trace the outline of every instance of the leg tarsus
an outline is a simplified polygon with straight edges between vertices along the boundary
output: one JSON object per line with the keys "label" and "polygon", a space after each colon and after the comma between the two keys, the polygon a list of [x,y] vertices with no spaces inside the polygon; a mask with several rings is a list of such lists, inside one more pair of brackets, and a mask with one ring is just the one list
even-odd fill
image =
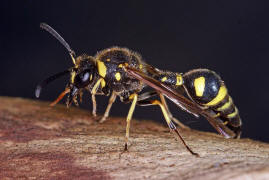
{"label": "leg tarsus", "polygon": [[124,151],[128,151],[128,144],[126,143],[125,142]]}
{"label": "leg tarsus", "polygon": [[193,155],[197,157],[200,157],[198,153],[193,152],[191,148],[187,145],[182,137],[177,129],[171,129],[173,133],[174,132],[176,134],[176,138],[177,136],[179,140],[180,139],[183,144],[189,152]]}

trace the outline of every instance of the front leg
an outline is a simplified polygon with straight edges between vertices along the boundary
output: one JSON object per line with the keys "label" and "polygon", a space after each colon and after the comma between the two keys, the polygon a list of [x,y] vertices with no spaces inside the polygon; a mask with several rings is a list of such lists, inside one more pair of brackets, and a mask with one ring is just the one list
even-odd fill
{"label": "front leg", "polygon": [[109,100],[109,102],[106,109],[104,114],[102,118],[99,122],[100,123],[101,123],[105,122],[108,116],[109,116],[110,110],[112,106],[116,99],[117,95],[114,91],[113,91]]}
{"label": "front leg", "polygon": [[92,97],[93,110],[92,111],[93,116],[96,117],[96,113],[97,105],[95,97],[95,95],[97,91],[97,90],[99,87],[102,80],[102,78],[100,78],[100,80],[99,78],[93,87],[91,91]]}

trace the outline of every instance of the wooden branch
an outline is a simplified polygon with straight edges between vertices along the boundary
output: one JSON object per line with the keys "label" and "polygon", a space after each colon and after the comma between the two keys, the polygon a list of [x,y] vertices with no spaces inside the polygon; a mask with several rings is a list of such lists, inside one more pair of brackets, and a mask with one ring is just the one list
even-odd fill
{"label": "wooden branch", "polygon": [[72,107],[68,109],[62,105],[58,105],[54,108],[48,107],[49,103],[18,98],[0,97],[0,179],[97,179],[208,179],[269,179],[269,145],[248,139],[235,140],[223,138],[219,135],[191,130],[180,130],[187,144],[196,152],[200,154],[200,158],[191,155],[169,132],[168,128],[150,121],[139,121],[133,120],[131,124],[131,134],[129,151],[123,153],[125,129],[125,118],[111,118],[102,124],[97,123],[91,116],[91,112]]}

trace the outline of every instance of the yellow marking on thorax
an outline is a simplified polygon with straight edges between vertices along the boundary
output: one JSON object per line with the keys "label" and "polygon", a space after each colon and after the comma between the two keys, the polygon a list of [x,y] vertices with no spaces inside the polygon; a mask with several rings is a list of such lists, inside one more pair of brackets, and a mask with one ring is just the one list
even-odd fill
{"label": "yellow marking on thorax", "polygon": [[213,106],[217,104],[223,100],[227,94],[227,90],[225,86],[221,86],[218,93],[216,97],[208,103],[204,105],[210,106]]}
{"label": "yellow marking on thorax", "polygon": [[121,68],[123,67],[123,64],[119,64],[118,67]]}
{"label": "yellow marking on thorax", "polygon": [[110,61],[109,57],[108,59],[106,59],[107,62],[111,62]]}
{"label": "yellow marking on thorax", "polygon": [[139,69],[142,69],[143,67],[143,65],[141,64],[139,64]]}
{"label": "yellow marking on thorax", "polygon": [[120,81],[121,77],[121,75],[118,71],[115,75],[116,80],[119,81]]}
{"label": "yellow marking on thorax", "polygon": [[74,72],[75,71],[71,72],[71,83],[74,83],[74,81],[76,73]]}
{"label": "yellow marking on thorax", "polygon": [[103,64],[105,63],[99,60],[97,60],[97,64],[98,70],[99,75],[104,78],[105,77],[107,72],[107,68],[105,64]]}
{"label": "yellow marking on thorax", "polygon": [[181,86],[183,83],[183,79],[181,74],[180,74],[176,76],[176,81],[177,79],[176,83],[176,86]]}
{"label": "yellow marking on thorax", "polygon": [[196,96],[200,97],[204,95],[203,94],[205,87],[205,79],[202,75],[201,77],[195,79],[194,81],[194,85]]}
{"label": "yellow marking on thorax", "polygon": [[90,82],[92,80],[93,76],[91,73],[90,78]]}
{"label": "yellow marking on thorax", "polygon": [[106,83],[104,79],[102,78],[101,82],[101,86],[102,88],[106,86]]}
{"label": "yellow marking on thorax", "polygon": [[232,113],[227,115],[227,118],[232,118],[234,117],[238,114],[238,110],[235,106],[235,111]]}
{"label": "yellow marking on thorax", "polygon": [[167,79],[167,77],[164,77],[160,80],[163,82],[165,82]]}
{"label": "yellow marking on thorax", "polygon": [[227,102],[222,106],[218,108],[217,107],[217,111],[223,111],[229,108],[233,103],[232,99],[229,95],[229,99],[228,102]]}

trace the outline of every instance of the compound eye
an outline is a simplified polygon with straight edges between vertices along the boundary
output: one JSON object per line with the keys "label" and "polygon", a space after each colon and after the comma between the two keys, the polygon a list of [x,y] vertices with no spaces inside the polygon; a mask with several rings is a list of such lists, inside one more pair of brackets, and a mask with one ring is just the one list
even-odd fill
{"label": "compound eye", "polygon": [[83,88],[87,86],[90,82],[92,78],[92,74],[91,74],[90,70],[86,70],[76,75],[74,82],[74,83],[77,88]]}

